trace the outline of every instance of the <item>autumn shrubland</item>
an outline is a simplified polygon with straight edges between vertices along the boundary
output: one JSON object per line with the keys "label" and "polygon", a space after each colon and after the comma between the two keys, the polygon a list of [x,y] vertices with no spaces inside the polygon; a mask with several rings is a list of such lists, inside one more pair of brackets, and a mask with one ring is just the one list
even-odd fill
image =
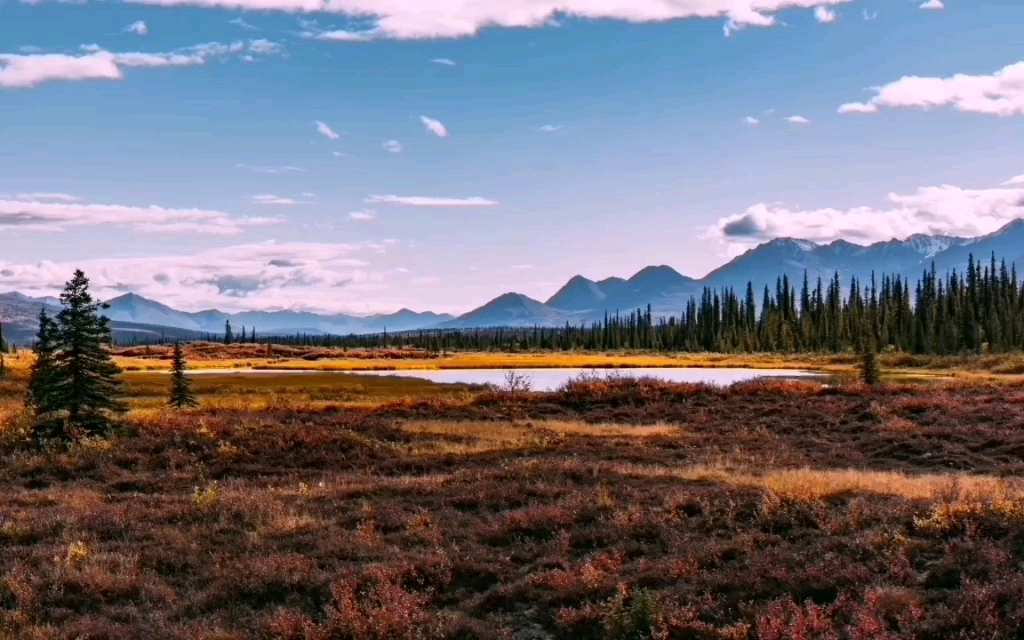
{"label": "autumn shrubland", "polygon": [[[868,387],[754,381],[727,389],[644,380],[583,378],[552,394],[435,386],[421,381],[304,374],[292,381],[236,374],[195,378],[201,409],[177,412],[157,406],[164,374],[125,375],[130,411],[112,439],[41,449],[5,436],[0,457],[0,633],[13,638],[725,638],[1020,638],[1024,627],[1024,399],[1024,389],[1011,384],[953,383]],[[3,382],[8,436],[16,424],[17,372]]]}

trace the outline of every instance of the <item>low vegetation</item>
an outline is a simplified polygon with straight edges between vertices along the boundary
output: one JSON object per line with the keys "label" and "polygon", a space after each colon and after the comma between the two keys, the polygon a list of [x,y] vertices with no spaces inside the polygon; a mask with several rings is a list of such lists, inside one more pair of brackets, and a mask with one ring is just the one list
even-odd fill
{"label": "low vegetation", "polygon": [[240,396],[258,376],[223,376],[209,395],[202,375],[194,379],[201,408],[179,412],[166,407],[168,375],[152,373],[153,404],[129,375],[126,390],[133,409],[112,439],[43,452],[10,439],[0,451],[0,632],[14,638],[393,639],[456,638],[768,639],[813,638],[1019,638],[1024,631],[1024,485],[1024,393],[1017,386],[961,383],[834,387],[788,382],[754,382],[725,389],[651,381],[579,379],[555,394],[466,388],[429,394],[362,389],[361,402],[219,407],[229,383]]}

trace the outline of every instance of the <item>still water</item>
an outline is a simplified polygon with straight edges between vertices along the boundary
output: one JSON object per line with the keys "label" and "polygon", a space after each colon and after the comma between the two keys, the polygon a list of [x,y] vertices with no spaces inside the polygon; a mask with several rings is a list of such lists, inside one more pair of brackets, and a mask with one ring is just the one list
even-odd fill
{"label": "still water", "polygon": [[[568,381],[583,374],[600,376],[651,377],[671,382],[704,383],[724,386],[757,378],[818,378],[818,374],[802,371],[765,369],[717,368],[624,368],[614,370],[566,368],[562,369],[518,369],[514,371],[528,377],[533,391],[554,391]],[[412,377],[429,380],[438,383],[491,384],[501,386],[505,383],[506,370],[421,370],[394,372],[356,372],[362,375],[376,375]]]}

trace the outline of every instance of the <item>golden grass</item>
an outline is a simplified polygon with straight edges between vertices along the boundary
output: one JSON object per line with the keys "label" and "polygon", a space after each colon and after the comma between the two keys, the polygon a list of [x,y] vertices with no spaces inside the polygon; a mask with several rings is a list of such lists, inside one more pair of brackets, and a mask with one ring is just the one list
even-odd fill
{"label": "golden grass", "polygon": [[448,421],[414,421],[401,424],[403,431],[422,436],[436,436],[442,439],[421,441],[405,447],[405,451],[412,455],[443,455],[466,456],[497,452],[541,447],[554,440],[572,436],[610,438],[632,438],[641,439],[660,436],[681,435],[681,427],[662,424],[637,426],[592,424],[567,421],[491,422],[481,421],[454,422]]}
{"label": "golden grass", "polygon": [[869,471],[852,469],[784,469],[761,472],[717,466],[664,467],[623,464],[615,464],[606,470],[626,477],[645,478],[676,478],[683,481],[712,483],[769,490],[777,494],[808,500],[829,498],[845,494],[866,493],[897,496],[917,500],[933,500],[941,498],[973,500],[1015,496],[1019,501],[1024,495],[1021,479],[964,474],[960,473],[913,475],[894,472]]}

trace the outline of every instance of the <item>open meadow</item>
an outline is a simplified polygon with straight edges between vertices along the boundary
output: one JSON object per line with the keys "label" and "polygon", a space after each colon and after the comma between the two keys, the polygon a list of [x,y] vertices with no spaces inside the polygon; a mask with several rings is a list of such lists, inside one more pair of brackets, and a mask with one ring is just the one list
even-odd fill
{"label": "open meadow", "polygon": [[978,379],[872,387],[795,382],[751,382],[726,389],[643,380],[580,380],[549,394],[430,384],[422,380],[329,373],[200,375],[193,380],[202,407],[181,413],[166,408],[167,374],[135,370],[124,375],[130,410],[114,439],[40,451],[17,440],[24,362],[15,359],[1,388],[5,427],[0,463],[0,638],[374,639],[484,638],[856,639],[1022,638],[1024,630],[1024,387]]}

